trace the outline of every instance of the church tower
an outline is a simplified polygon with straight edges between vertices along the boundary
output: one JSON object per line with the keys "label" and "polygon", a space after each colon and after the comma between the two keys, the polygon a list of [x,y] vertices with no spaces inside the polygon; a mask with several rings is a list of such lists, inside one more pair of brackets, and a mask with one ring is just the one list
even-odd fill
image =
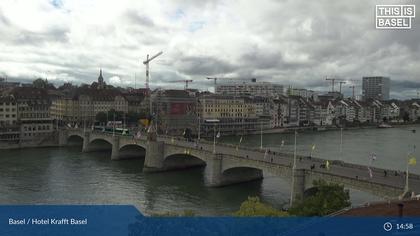
{"label": "church tower", "polygon": [[105,84],[106,85],[103,78],[102,73],[102,69],[100,69],[100,73],[98,79],[98,88],[101,89],[105,88]]}

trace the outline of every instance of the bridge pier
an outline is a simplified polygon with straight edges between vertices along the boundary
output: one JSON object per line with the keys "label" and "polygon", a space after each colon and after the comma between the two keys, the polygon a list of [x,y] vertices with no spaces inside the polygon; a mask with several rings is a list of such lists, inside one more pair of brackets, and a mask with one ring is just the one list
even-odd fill
{"label": "bridge pier", "polygon": [[165,143],[162,141],[155,141],[149,140],[147,144],[147,148],[143,170],[143,172],[156,172],[163,171],[164,169],[164,147]]}
{"label": "bridge pier", "polygon": [[210,159],[207,161],[204,173],[204,177],[205,185],[209,187],[217,187],[222,186],[223,179],[222,172],[222,162],[223,158],[222,154],[215,154],[214,158]]}
{"label": "bridge pier", "polygon": [[305,188],[305,169],[294,169],[296,170],[292,171],[293,174],[292,179],[292,192],[291,196],[290,205],[292,205],[298,202],[303,199]]}
{"label": "bridge pier", "polygon": [[89,148],[90,137],[90,133],[88,132],[84,132],[83,137],[84,137],[83,140],[82,152],[87,152],[92,151]]}
{"label": "bridge pier", "polygon": [[58,145],[61,147],[66,146],[68,143],[68,139],[67,141],[68,136],[68,132],[65,130],[63,131],[58,131]]}
{"label": "bridge pier", "polygon": [[120,159],[119,150],[119,138],[118,136],[114,136],[113,138],[112,147],[111,160],[118,160]]}

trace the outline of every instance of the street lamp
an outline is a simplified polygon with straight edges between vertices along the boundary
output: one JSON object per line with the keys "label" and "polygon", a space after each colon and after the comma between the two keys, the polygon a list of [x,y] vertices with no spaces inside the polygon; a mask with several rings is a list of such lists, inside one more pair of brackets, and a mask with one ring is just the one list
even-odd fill
{"label": "street lamp", "polygon": [[221,121],[217,119],[208,119],[210,120],[205,120],[206,123],[211,123],[209,124],[213,123],[214,127],[214,131],[213,144],[213,152],[215,155],[216,151],[216,124],[217,124]]}
{"label": "street lamp", "polygon": [[294,176],[296,168],[297,149],[297,131],[295,128],[294,137],[294,153],[293,158],[292,175],[292,184],[291,193],[290,202],[290,206],[292,206],[293,202],[293,196],[294,180]]}
{"label": "street lamp", "polygon": [[342,161],[343,144],[343,129],[341,126],[340,131],[340,160]]}
{"label": "street lamp", "polygon": [[262,120],[261,122],[260,127],[260,149],[263,149],[263,130],[262,132],[263,128],[262,130],[263,124]]}
{"label": "street lamp", "polygon": [[413,144],[413,150],[410,156],[410,152],[408,152],[406,163],[406,175],[404,191],[406,193],[409,189],[409,166],[410,158],[414,157],[414,154],[416,150],[416,146],[417,145]]}

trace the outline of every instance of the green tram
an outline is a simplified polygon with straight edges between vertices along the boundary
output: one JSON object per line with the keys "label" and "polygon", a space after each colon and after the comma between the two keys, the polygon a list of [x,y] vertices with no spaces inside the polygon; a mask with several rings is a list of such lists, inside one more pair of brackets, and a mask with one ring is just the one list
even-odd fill
{"label": "green tram", "polygon": [[99,131],[105,133],[116,134],[126,136],[130,136],[130,134],[129,129],[125,128],[115,128],[115,130],[114,131],[114,127],[97,126],[93,126],[93,130],[95,131]]}

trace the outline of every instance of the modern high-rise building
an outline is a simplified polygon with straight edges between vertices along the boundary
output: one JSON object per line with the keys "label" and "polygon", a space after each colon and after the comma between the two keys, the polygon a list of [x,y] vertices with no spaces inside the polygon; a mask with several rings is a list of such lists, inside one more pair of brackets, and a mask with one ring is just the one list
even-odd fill
{"label": "modern high-rise building", "polygon": [[390,96],[390,79],[389,77],[377,76],[374,76],[370,77],[363,77],[362,85],[363,97],[364,100],[373,99],[384,100],[388,100]]}

